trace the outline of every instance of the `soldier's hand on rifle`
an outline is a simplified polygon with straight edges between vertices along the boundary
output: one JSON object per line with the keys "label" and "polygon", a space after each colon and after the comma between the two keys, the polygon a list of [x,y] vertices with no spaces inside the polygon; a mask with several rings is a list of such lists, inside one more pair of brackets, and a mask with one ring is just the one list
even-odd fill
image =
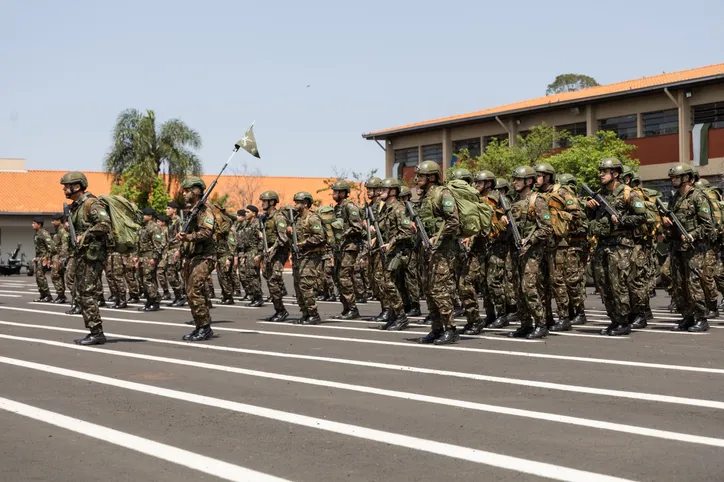
{"label": "soldier's hand on rifle", "polygon": [[286,234],[291,236],[293,232],[293,230],[292,226],[287,226],[286,231],[288,233]]}
{"label": "soldier's hand on rifle", "polygon": [[506,214],[501,217],[501,220],[506,226],[510,224],[510,222]]}
{"label": "soldier's hand on rifle", "polygon": [[437,239],[436,237],[432,237],[431,239],[430,237],[430,244],[434,247],[436,243],[436,239]]}
{"label": "soldier's hand on rifle", "polygon": [[180,251],[176,250],[178,251],[175,251],[173,257],[174,257],[174,261],[177,262],[180,258]]}
{"label": "soldier's hand on rifle", "polygon": [[176,239],[182,241],[186,241],[187,237],[187,234],[183,232],[179,232],[176,236]]}
{"label": "soldier's hand on rifle", "polygon": [[619,224],[619,220],[618,220],[617,216],[613,215],[611,217],[611,221],[614,225],[618,225]]}
{"label": "soldier's hand on rifle", "polygon": [[261,260],[260,256],[255,256],[254,259],[254,263],[256,264],[260,264]]}
{"label": "soldier's hand on rifle", "polygon": [[381,250],[386,251],[388,249],[389,245],[389,243],[387,243],[380,246],[380,248]]}
{"label": "soldier's hand on rifle", "polygon": [[83,236],[76,236],[76,245],[80,246],[81,245],[82,237]]}
{"label": "soldier's hand on rifle", "polygon": [[417,234],[418,230],[417,225],[413,222],[414,223],[410,223],[410,228],[413,233],[413,234]]}
{"label": "soldier's hand on rifle", "polygon": [[156,264],[155,258],[154,260],[153,258],[149,260],[149,263],[151,267],[154,267]]}
{"label": "soldier's hand on rifle", "polygon": [[665,215],[662,219],[663,224],[668,227],[672,226],[673,224],[670,218],[666,216]]}
{"label": "soldier's hand on rifle", "polygon": [[600,204],[594,199],[592,198],[588,200],[586,204],[590,209],[596,209]]}

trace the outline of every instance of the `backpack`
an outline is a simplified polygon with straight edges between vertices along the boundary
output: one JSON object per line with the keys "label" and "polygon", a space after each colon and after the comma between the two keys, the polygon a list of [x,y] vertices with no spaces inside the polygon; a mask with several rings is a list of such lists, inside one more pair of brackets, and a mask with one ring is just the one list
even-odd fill
{"label": "backpack", "polygon": [[333,223],[337,220],[334,207],[328,206],[322,206],[317,209],[316,213],[322,221],[323,227],[326,234],[327,242],[329,245],[334,246],[336,243],[335,230]]}
{"label": "backpack", "polygon": [[477,235],[488,236],[491,232],[493,213],[493,209],[489,204],[481,202],[478,191],[463,180],[451,180],[445,185],[451,192],[455,201],[459,216],[460,226],[458,234],[458,238],[466,238]]}
{"label": "backpack", "polygon": [[222,211],[221,207],[209,201],[206,205],[208,206],[214,217],[214,240],[219,241],[228,237],[228,235],[232,228],[232,220]]}
{"label": "backpack", "polygon": [[[551,193],[545,193],[545,199],[547,199],[554,235],[559,238],[567,238],[569,233],[569,225],[573,220],[573,216],[565,210],[565,201],[557,191],[560,186],[556,185]],[[532,216],[535,216],[535,202],[537,198],[542,193],[534,192],[530,197],[530,201],[529,210]]]}
{"label": "backpack", "polygon": [[639,192],[642,195],[644,207],[646,208],[646,222],[643,228],[645,230],[644,235],[655,237],[663,233],[663,227],[661,215],[656,205],[656,198],[661,194],[657,191],[652,189],[644,188]]}
{"label": "backpack", "polygon": [[112,250],[119,253],[125,253],[133,251],[137,248],[139,237],[139,231],[143,224],[143,217],[141,211],[132,203],[122,196],[109,194],[98,196],[98,200],[102,202],[106,209],[109,215],[112,227],[109,239],[108,247]]}

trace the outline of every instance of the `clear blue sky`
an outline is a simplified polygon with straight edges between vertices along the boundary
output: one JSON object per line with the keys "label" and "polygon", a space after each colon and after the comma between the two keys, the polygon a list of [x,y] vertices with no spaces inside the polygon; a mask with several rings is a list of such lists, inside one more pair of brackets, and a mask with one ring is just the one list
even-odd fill
{"label": "clear blue sky", "polygon": [[584,73],[606,83],[724,62],[724,4],[721,0],[679,1],[534,2],[432,1],[191,1],[0,1],[0,157],[24,157],[30,169],[101,170],[115,118],[123,108],[154,109],[159,119],[180,118],[201,134],[204,146],[199,152],[207,174],[220,169],[235,141],[254,119],[262,161],[240,151],[235,167],[245,161],[268,175],[329,176],[333,166],[364,172],[383,165],[384,153],[374,142],[361,139],[361,133],[401,124],[475,110],[544,95],[546,85],[562,72]]}

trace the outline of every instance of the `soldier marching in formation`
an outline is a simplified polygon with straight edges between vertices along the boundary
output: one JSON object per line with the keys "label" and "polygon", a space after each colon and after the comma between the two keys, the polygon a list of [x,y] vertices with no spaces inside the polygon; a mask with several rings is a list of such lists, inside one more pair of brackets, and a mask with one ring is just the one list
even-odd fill
{"label": "soldier marching in formation", "polygon": [[[416,167],[415,192],[395,178],[371,178],[364,184],[367,200],[362,208],[351,200],[352,183],[340,178],[330,186],[335,206],[321,206],[308,191],[295,193],[292,206],[281,207],[278,193],[266,190],[259,196],[260,206],[249,205],[230,216],[210,202],[199,203],[207,188],[202,178],[188,177],[182,184],[186,211],[172,201],[160,217],[152,208],[144,209],[134,245],[118,250],[112,212],[106,201],[86,192],[89,183],[81,172],[69,172],[60,179],[66,197],[72,201],[67,219],[63,212],[53,216],[53,235],[43,229],[43,218],[34,218],[36,257],[32,260],[40,296],[35,302],[66,303],[70,294],[70,314],[82,314],[90,334],[76,343],[90,345],[105,343],[99,308],[104,302],[100,273],[105,272],[116,310],[146,299],[139,311],[159,311],[162,298],[176,308],[188,302],[196,328],[182,339],[197,342],[211,338],[211,271],[217,270],[223,304],[234,304],[235,295],[253,308],[263,307],[262,274],[275,312],[265,320],[282,323],[290,316],[285,306],[284,268],[291,262],[294,292],[301,314],[293,323],[316,324],[323,322],[316,302],[340,300],[343,311],[335,318],[344,321],[362,318],[357,305],[371,297],[380,303],[379,329],[393,331],[406,330],[412,318],[432,328],[418,343],[444,345],[459,342],[461,334],[474,335],[520,323],[516,330],[506,329],[508,337],[540,338],[587,323],[584,304],[587,266],[611,322],[600,334],[620,337],[645,328],[653,316],[650,303],[659,277],[672,298],[671,309],[683,316],[672,330],[698,332],[709,330],[708,319],[719,315],[718,295],[724,293],[724,268],[720,255],[724,233],[724,203],[721,189],[710,186],[690,165],[678,164],[669,171],[672,194],[667,204],[658,191],[642,187],[639,176],[615,157],[598,162],[600,186],[594,190],[546,162],[514,168],[509,181],[484,170],[476,173],[454,168],[445,184],[439,164],[425,160]],[[471,209],[486,213],[485,226],[471,234],[468,225]],[[467,324],[460,330],[454,322],[457,302]],[[470,189],[476,201],[460,200],[460,186]],[[50,271],[56,298],[52,298],[45,272]],[[429,314],[423,320],[420,302],[424,296]]]}

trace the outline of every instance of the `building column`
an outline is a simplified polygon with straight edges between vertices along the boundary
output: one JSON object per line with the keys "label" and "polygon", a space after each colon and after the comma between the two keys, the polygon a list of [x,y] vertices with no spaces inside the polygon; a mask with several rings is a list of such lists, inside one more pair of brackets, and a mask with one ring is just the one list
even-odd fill
{"label": "building column", "polygon": [[516,144],[518,131],[518,127],[515,121],[512,118],[507,121],[507,127],[509,138],[509,146],[513,146]]}
{"label": "building column", "polygon": [[393,168],[395,160],[394,150],[393,148],[393,144],[391,140],[384,140],[385,150],[385,173],[386,177],[393,177]]}
{"label": "building column", "polygon": [[449,128],[444,128],[442,135],[442,166],[441,166],[443,175],[444,177],[449,166],[453,153],[453,144],[451,139],[450,130]]}
{"label": "building column", "polygon": [[595,113],[595,107],[591,104],[586,104],[586,111],[585,115],[587,127],[587,136],[593,136],[597,133],[598,129],[598,124]]}
{"label": "building column", "polygon": [[637,118],[637,138],[641,138],[644,137],[643,128],[643,124],[642,113],[638,113],[636,114]]}
{"label": "building column", "polygon": [[677,92],[678,115],[679,131],[679,158],[680,162],[685,163],[691,162],[690,150],[689,146],[690,142],[691,114],[690,109],[689,100],[685,95],[685,91],[682,89]]}

